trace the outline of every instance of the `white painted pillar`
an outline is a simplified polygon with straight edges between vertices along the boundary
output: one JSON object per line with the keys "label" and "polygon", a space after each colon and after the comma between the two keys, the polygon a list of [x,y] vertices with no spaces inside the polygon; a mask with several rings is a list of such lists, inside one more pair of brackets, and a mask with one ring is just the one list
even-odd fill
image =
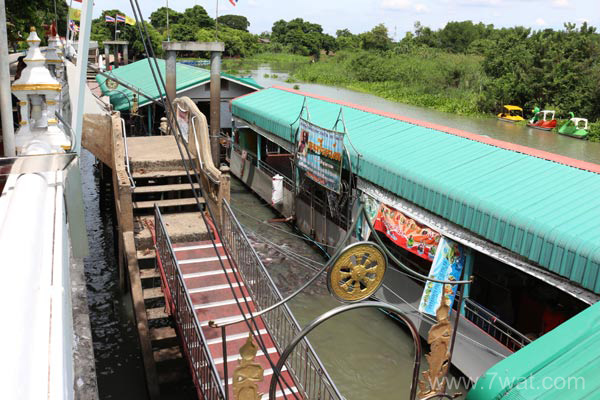
{"label": "white painted pillar", "polygon": [[3,141],[4,153],[5,157],[13,157],[16,155],[13,122],[10,77],[8,55],[8,46],[6,22],[5,0],[0,0],[0,111],[2,122]]}

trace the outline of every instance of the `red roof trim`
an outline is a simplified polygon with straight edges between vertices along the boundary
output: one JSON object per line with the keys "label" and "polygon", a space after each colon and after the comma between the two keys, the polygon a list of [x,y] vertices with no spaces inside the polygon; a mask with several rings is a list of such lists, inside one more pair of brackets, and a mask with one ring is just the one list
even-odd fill
{"label": "red roof trim", "polygon": [[521,153],[562,164],[576,168],[600,174],[600,165],[593,163],[580,160],[537,149],[483,136],[465,131],[414,119],[387,112],[382,111],[343,101],[332,99],[326,97],[304,92],[275,85],[273,88],[341,105],[382,116],[424,127],[450,134],[504,149]]}

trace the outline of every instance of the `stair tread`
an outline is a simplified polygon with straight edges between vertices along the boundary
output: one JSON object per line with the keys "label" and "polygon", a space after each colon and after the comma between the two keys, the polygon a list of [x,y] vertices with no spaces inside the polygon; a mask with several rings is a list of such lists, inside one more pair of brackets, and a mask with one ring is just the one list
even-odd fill
{"label": "stair tread", "polygon": [[[155,204],[161,207],[181,206],[192,205],[196,204],[196,199],[192,197],[190,198],[171,199],[161,200],[139,201],[134,201],[133,204],[134,209],[153,208]],[[204,199],[200,197],[200,202],[204,204]]]}
{"label": "stair tread", "polygon": [[177,382],[190,379],[189,371],[187,365],[183,364],[171,368],[167,371],[160,371],[158,375],[159,384],[163,385],[166,384]]}
{"label": "stair tread", "polygon": [[158,328],[151,328],[150,330],[151,340],[153,341],[157,341],[175,338],[177,335],[175,329],[171,327],[162,327]]}
{"label": "stair tread", "polygon": [[182,359],[182,355],[178,345],[177,347],[172,347],[161,349],[155,350],[153,353],[155,362],[157,363],[175,360]]}
{"label": "stair tread", "polygon": [[155,320],[159,319],[168,318],[169,316],[166,312],[165,307],[159,307],[155,308],[150,308],[146,309],[148,320]]}
{"label": "stair tread", "polygon": [[[174,184],[158,185],[138,186],[132,191],[137,194],[144,193],[169,192],[176,191],[191,190],[191,185],[188,183],[184,183],[180,184]],[[201,186],[197,183],[194,183],[193,187],[197,189]]]}
{"label": "stair tread", "polygon": [[168,177],[187,176],[185,169],[165,170],[155,170],[137,169],[132,170],[132,175],[134,179],[139,178],[157,178]]}
{"label": "stair tread", "polygon": [[154,268],[148,268],[144,269],[140,269],[140,275],[141,279],[148,279],[159,278],[160,276],[160,272]]}
{"label": "stair tread", "polygon": [[164,297],[161,287],[153,287],[155,288],[151,288],[143,289],[143,296],[145,300],[160,298]]}
{"label": "stair tread", "polygon": [[154,249],[147,249],[143,250],[137,250],[136,256],[138,260],[154,259],[156,257],[156,253]]}

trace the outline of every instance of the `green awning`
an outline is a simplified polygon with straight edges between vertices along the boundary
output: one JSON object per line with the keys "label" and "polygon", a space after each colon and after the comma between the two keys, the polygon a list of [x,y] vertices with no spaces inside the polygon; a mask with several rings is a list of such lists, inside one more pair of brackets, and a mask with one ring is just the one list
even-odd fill
{"label": "green awning", "polygon": [[600,398],[600,375],[598,371],[600,360],[600,303],[597,303],[492,367],[482,376],[468,393],[467,400],[515,399],[522,400],[536,399],[559,400],[596,399]]}
{"label": "green awning", "polygon": [[[127,65],[120,67],[108,72],[117,79],[137,89],[141,92],[154,100],[159,99],[160,96],[157,88],[147,59],[143,59]],[[184,90],[208,83],[210,80],[210,71],[205,69],[200,68],[180,63],[176,63],[176,90],[178,93]],[[120,85],[114,90],[109,89],[105,83],[107,79],[104,75],[96,74],[96,81],[99,83],[102,94],[110,97],[110,101],[116,111],[125,111],[131,108],[133,96],[133,92]],[[263,89],[251,78],[243,77],[238,77],[225,73],[221,73],[222,78],[238,83],[256,90]],[[164,80],[166,79],[165,70],[166,60],[157,59],[159,70]],[[152,101],[143,96],[138,96],[139,107],[143,107]],[[165,90],[161,90],[163,97]]]}
{"label": "green awning", "polygon": [[[594,292],[600,294],[600,183],[599,166],[483,137],[396,116],[281,88],[270,88],[235,99],[232,103],[233,115],[293,143],[298,116],[305,100],[312,122],[326,128],[332,128],[342,108],[348,133],[345,143],[359,176],[462,227]],[[360,153],[360,160],[354,148]]]}

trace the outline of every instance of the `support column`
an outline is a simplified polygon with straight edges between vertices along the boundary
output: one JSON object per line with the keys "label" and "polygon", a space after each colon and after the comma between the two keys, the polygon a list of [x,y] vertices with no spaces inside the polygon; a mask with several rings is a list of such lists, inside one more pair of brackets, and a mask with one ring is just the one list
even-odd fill
{"label": "support column", "polygon": [[[262,137],[261,135],[257,133],[257,160],[259,161],[261,160],[262,152]],[[257,163],[257,168],[260,169],[259,165],[260,165],[258,161]]]}
{"label": "support column", "polygon": [[[0,111],[2,122],[4,157],[13,157],[16,155],[13,122],[10,77],[8,57],[8,45],[6,24],[4,23],[0,28]],[[5,0],[0,0],[0,21],[6,21]]]}
{"label": "support column", "polygon": [[170,102],[174,101],[176,97],[176,51],[172,50],[168,50],[166,53],[166,88],[167,100]]}
{"label": "support column", "polygon": [[119,49],[119,45],[118,44],[114,44],[114,68],[117,69],[120,65]]}
{"label": "support column", "polygon": [[110,58],[110,45],[104,43],[104,47],[105,63],[105,70],[107,71],[109,70]]}
{"label": "support column", "polygon": [[[472,248],[466,248],[466,257],[464,269],[462,275],[465,279],[469,279],[473,272],[473,266],[474,256]],[[464,299],[469,298],[470,290],[470,285],[463,285],[463,291],[462,295]],[[465,316],[464,306],[465,308],[465,302],[463,300],[461,310],[461,315]]]}
{"label": "support column", "polygon": [[124,65],[127,65],[128,63],[128,44],[124,44],[123,47],[123,59]]}
{"label": "support column", "polygon": [[211,152],[214,165],[218,168],[220,161],[220,147],[219,143],[220,125],[220,102],[221,98],[220,94],[221,90],[221,52],[217,51],[211,51],[211,63],[210,98],[210,134]]}

